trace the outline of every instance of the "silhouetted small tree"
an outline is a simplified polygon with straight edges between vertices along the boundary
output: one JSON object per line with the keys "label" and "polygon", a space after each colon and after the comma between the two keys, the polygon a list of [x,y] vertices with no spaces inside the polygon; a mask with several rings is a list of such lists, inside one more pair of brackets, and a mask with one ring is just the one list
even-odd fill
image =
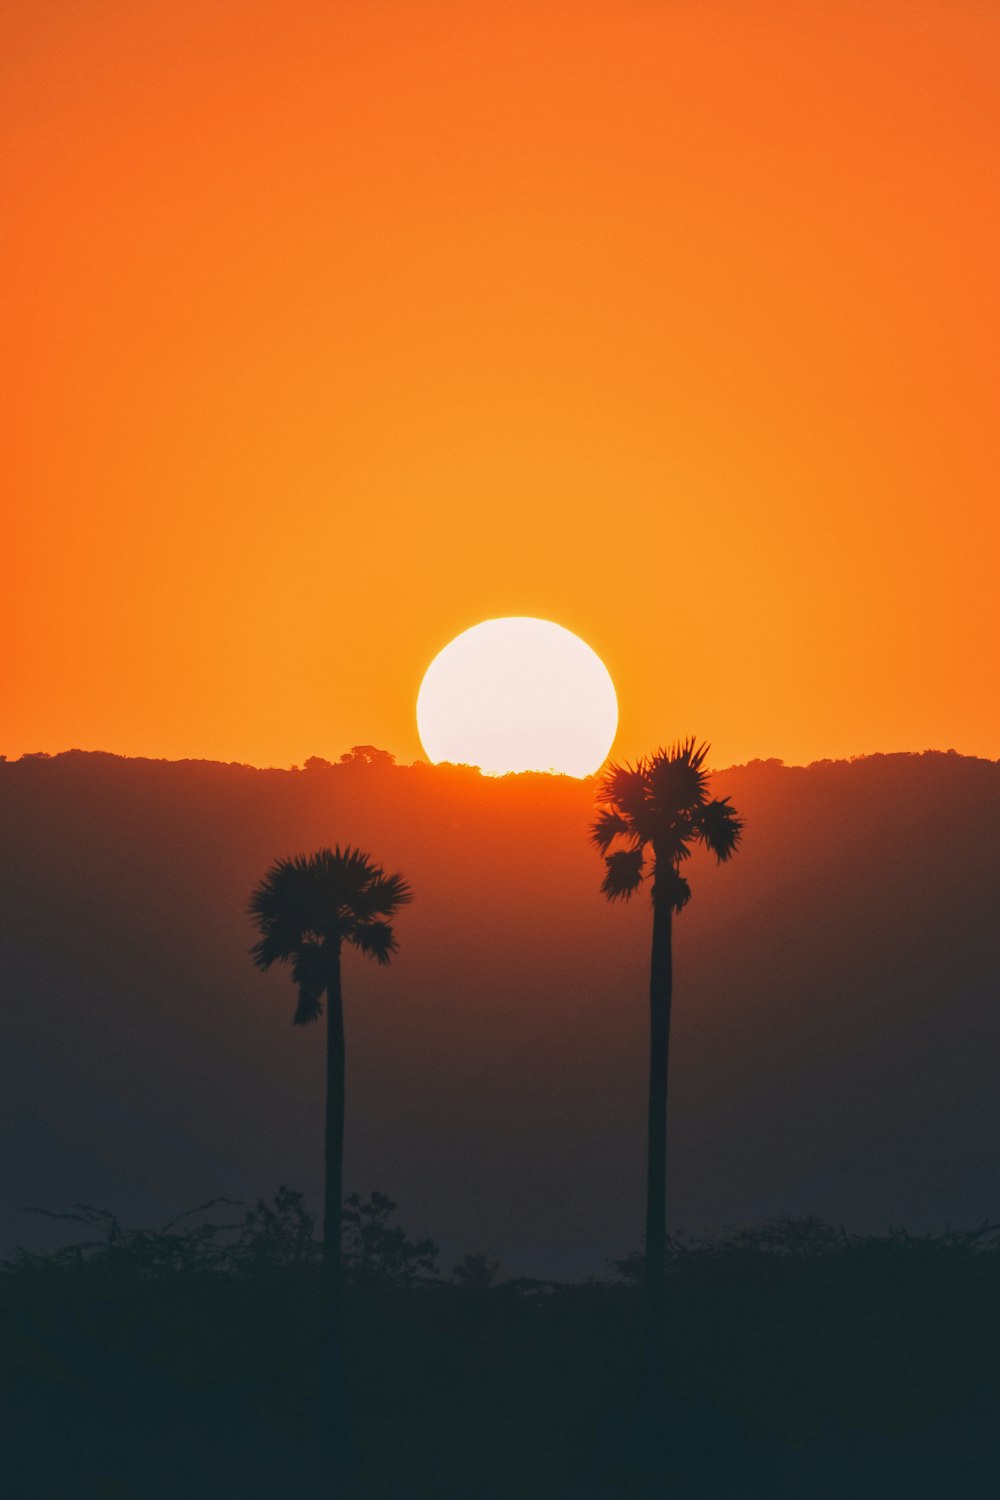
{"label": "silhouetted small tree", "polygon": [[382,768],[387,768],[395,765],[395,757],[392,753],[371,745],[356,745],[348,752],[343,753],[340,758],[340,765],[370,765]]}
{"label": "silhouetted small tree", "polygon": [[602,889],[608,900],[631,899],[649,873],[653,915],[653,935],[650,981],[650,1054],[644,1278],[651,1301],[658,1304],[666,1262],[666,1162],[669,1041],[672,994],[672,917],[686,906],[692,891],[680,868],[700,843],[722,862],[730,860],[740,840],[743,824],[727,799],[710,799],[704,761],[709,747],[689,739],[668,750],[662,749],[632,765],[610,765],[600,780],[596,799],[601,809],[591,831],[592,840],[604,856],[606,868]]}
{"label": "silhouetted small tree", "polygon": [[454,1266],[452,1274],[454,1282],[465,1292],[476,1295],[484,1294],[493,1284],[499,1271],[499,1261],[490,1258],[483,1252],[471,1252],[465,1254],[461,1261]]}
{"label": "silhouetted small tree", "polygon": [[304,1207],[303,1194],[281,1185],[270,1204],[262,1198],[246,1213],[238,1246],[238,1265],[249,1268],[316,1264],[319,1259],[322,1246],[315,1236],[315,1217]]}
{"label": "silhouetted small tree", "polygon": [[438,1247],[431,1239],[411,1241],[402,1226],[390,1222],[397,1210],[397,1204],[384,1194],[374,1190],[366,1200],[355,1192],[345,1200],[343,1217],[345,1233],[344,1259],[352,1278],[360,1283],[382,1285],[408,1285],[421,1278],[435,1275]]}

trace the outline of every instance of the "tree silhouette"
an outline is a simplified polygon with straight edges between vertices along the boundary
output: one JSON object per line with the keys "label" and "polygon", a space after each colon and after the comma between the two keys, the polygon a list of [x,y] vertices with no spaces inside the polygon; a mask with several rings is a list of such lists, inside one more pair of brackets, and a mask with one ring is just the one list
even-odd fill
{"label": "tree silhouette", "polygon": [[413,896],[401,874],[387,875],[360,850],[338,847],[324,848],[311,855],[277,860],[253,892],[248,912],[262,935],[250,952],[257,967],[266,971],[275,962],[290,963],[299,998],[293,1022],[301,1026],[321,1019],[325,994],[327,1014],[327,1057],[325,1155],[324,1256],[330,1286],[339,1288],[341,1269],[342,1180],[345,1052],[340,954],[346,942],[381,964],[388,964],[397,946],[389,920]]}
{"label": "tree silhouette", "polygon": [[590,836],[605,858],[606,873],[601,887],[608,900],[630,899],[650,872],[653,915],[653,933],[650,980],[650,1054],[644,1279],[652,1308],[659,1306],[666,1260],[666,1155],[669,1040],[672,993],[672,917],[686,906],[692,891],[680,869],[697,843],[706,846],[721,863],[730,859],[739,843],[743,824],[727,798],[708,800],[708,774],[703,768],[709,745],[697,746],[693,737],[632,764],[610,765],[602,776],[595,799],[601,808]]}

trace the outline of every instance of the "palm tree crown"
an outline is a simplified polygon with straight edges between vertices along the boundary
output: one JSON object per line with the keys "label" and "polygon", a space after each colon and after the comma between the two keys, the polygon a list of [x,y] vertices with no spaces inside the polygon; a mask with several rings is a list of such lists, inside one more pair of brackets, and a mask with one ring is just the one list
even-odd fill
{"label": "palm tree crown", "polygon": [[[708,774],[703,768],[709,747],[690,738],[667,749],[662,748],[632,765],[610,765],[602,777],[595,797],[601,808],[590,836],[605,857],[606,873],[601,889],[610,900],[631,898],[645,878],[647,859],[652,852],[652,898],[655,905],[666,904],[671,910],[680,912],[691,897],[690,886],[678,869],[700,843],[725,863],[735,852],[744,825],[727,799],[708,799]],[[626,847],[612,848],[618,842]]]}
{"label": "palm tree crown", "polygon": [[388,964],[397,946],[388,918],[414,898],[408,884],[400,874],[387,875],[359,849],[322,848],[314,854],[277,860],[255,889],[248,910],[262,936],[250,951],[257,968],[267,971],[274,962],[290,962],[300,998],[293,1022],[299,1025],[317,1021],[322,1014],[322,996],[328,984],[331,958],[338,957],[343,943],[348,942],[381,964]]}

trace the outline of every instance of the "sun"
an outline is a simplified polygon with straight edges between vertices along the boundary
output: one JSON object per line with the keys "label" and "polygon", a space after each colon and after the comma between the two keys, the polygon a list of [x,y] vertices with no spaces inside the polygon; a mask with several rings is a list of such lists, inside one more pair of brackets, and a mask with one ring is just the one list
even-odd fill
{"label": "sun", "polygon": [[523,616],[487,620],[457,635],[430,663],[420,687],[416,709],[419,737],[430,760],[476,765],[489,776],[524,771],[546,771],[582,777],[597,771],[606,758],[617,731],[618,705],[612,678],[596,653],[579,637],[554,622]]}

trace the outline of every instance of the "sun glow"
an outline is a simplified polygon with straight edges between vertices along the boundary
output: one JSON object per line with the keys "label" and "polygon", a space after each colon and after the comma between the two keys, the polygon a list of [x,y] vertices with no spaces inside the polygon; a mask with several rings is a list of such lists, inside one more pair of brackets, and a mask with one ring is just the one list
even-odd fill
{"label": "sun glow", "polygon": [[461,633],[435,657],[424,676],[417,702],[417,725],[422,745],[432,762],[446,761],[476,765],[489,776],[524,771],[549,771],[581,777],[596,771],[606,758],[617,730],[618,708],[614,685],[601,659],[578,636],[552,622],[525,616],[488,620]]}

